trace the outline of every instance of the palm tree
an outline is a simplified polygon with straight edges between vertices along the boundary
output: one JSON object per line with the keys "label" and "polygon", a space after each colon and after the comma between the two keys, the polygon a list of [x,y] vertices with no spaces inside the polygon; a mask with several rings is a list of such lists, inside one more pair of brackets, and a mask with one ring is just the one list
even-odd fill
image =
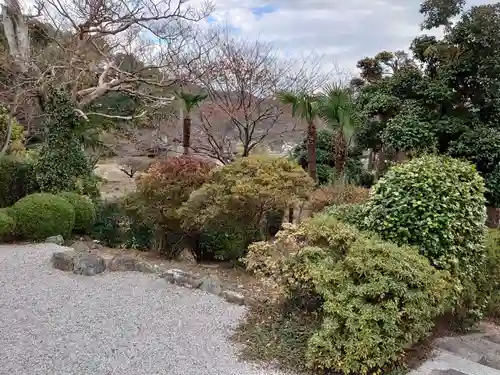
{"label": "palm tree", "polygon": [[292,116],[301,118],[306,121],[308,126],[307,131],[307,160],[309,176],[315,181],[317,181],[316,152],[317,132],[315,120],[318,116],[318,101],[316,97],[307,93],[303,92],[297,94],[289,92],[283,92],[278,95],[281,102],[287,105],[290,105],[292,110]]}
{"label": "palm tree", "polygon": [[191,123],[191,112],[194,107],[199,105],[199,103],[206,99],[208,95],[204,93],[194,94],[187,92],[182,91],[180,92],[176,92],[176,96],[183,102],[185,113],[183,117],[183,154],[188,156],[190,147]]}
{"label": "palm tree", "polygon": [[336,177],[341,178],[344,172],[349,148],[354,132],[356,121],[356,112],[352,95],[348,88],[343,87],[339,85],[329,85],[325,90],[323,94],[319,96],[318,100],[319,106],[318,111],[321,118],[325,120],[330,127],[334,130],[335,134],[334,144]]}

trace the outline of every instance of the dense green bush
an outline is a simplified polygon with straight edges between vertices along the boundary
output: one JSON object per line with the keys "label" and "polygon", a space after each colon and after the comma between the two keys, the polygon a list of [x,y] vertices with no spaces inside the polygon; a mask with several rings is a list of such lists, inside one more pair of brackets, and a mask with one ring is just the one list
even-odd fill
{"label": "dense green bush", "polygon": [[324,211],[327,215],[331,216],[341,221],[352,225],[362,229],[365,216],[365,211],[366,209],[364,204],[342,204],[340,205],[335,205],[327,207]]}
{"label": "dense green bush", "polygon": [[238,160],[230,164],[214,170],[209,181],[191,195],[188,200],[179,211],[186,231],[198,231],[202,232],[208,228],[229,227],[237,228],[238,233],[244,233],[246,245],[255,240],[255,234],[260,233],[259,238],[266,238],[268,234],[268,213],[285,209],[295,202],[305,199],[313,186],[313,182],[299,165],[284,158],[255,156],[250,156]]}
{"label": "dense green bush", "polygon": [[0,209],[0,242],[10,239],[13,235],[15,230],[15,219],[10,216],[8,211],[3,209]]}
{"label": "dense green bush", "polygon": [[485,310],[486,316],[490,317],[500,322],[500,230],[496,229],[493,229],[488,231],[486,242],[486,258],[478,284],[478,289],[484,296],[483,300],[487,301]]}
{"label": "dense green bush", "polygon": [[273,242],[259,242],[251,245],[245,261],[247,268],[275,287],[279,298],[287,301],[284,306],[294,304],[312,315],[319,315],[321,324],[311,327],[304,348],[309,367],[322,370],[339,371],[343,373],[367,373],[372,370],[379,370],[396,362],[403,357],[404,351],[428,335],[432,330],[435,318],[451,305],[449,274],[445,271],[437,271],[414,247],[400,246],[383,241],[377,237],[364,233],[325,214],[319,214],[297,225],[286,225]]}
{"label": "dense green bush", "polygon": [[33,163],[23,158],[8,155],[0,158],[0,207],[6,207],[10,206],[25,196],[38,191],[34,175]]}
{"label": "dense green bush", "polygon": [[62,197],[46,193],[36,193],[27,196],[15,203],[10,210],[14,217],[16,224],[16,233],[25,239],[32,240],[42,240],[48,237],[56,235],[61,235],[67,239],[70,235],[75,225],[75,211],[73,207],[67,200]]}
{"label": "dense green bush", "polygon": [[398,244],[408,244],[416,246],[422,254],[429,258],[436,267],[450,270],[456,275],[475,275],[482,260],[486,217],[484,193],[485,189],[483,180],[472,164],[447,157],[425,156],[394,167],[374,186],[371,196],[366,205],[367,216],[363,223],[366,228],[379,234],[385,239]]}
{"label": "dense green bush", "polygon": [[125,219],[125,215],[124,210],[120,202],[108,201],[98,202],[96,209],[96,220],[91,230],[91,234],[94,239],[99,241],[104,245],[110,247],[117,247],[122,245],[124,236],[122,229],[122,224]]}
{"label": "dense green bush", "polygon": [[76,193],[70,192],[64,192],[59,195],[66,199],[73,207],[75,211],[75,220],[74,231],[78,233],[87,233],[93,226],[96,220],[96,209],[93,202],[87,197]]}
{"label": "dense green bush", "polygon": [[40,155],[35,164],[36,179],[42,191],[53,193],[64,191],[76,191],[79,181],[87,179],[92,172],[88,158],[84,151],[81,137],[88,122],[74,111],[75,106],[66,92],[59,90],[53,90],[49,95],[49,99],[45,104],[46,119],[44,124],[47,130],[46,138],[40,151]]}
{"label": "dense green bush", "polygon": [[198,241],[198,249],[196,249],[198,258],[203,259],[212,259],[227,261],[236,261],[244,255],[247,245],[245,238],[245,234],[238,230],[238,228],[216,228],[203,231]]}

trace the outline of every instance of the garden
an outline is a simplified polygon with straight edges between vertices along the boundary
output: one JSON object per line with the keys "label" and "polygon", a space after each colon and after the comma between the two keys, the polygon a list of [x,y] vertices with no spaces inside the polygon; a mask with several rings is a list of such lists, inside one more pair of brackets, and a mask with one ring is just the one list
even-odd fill
{"label": "garden", "polygon": [[[191,258],[190,267],[214,265],[232,275],[242,275],[247,293],[252,296],[247,317],[234,334],[245,358],[273,363],[306,373],[365,374],[398,374],[415,365],[433,338],[449,333],[469,331],[482,321],[500,323],[500,234],[497,208],[500,201],[500,131],[497,124],[500,111],[500,63],[489,58],[500,57],[500,46],[496,31],[500,30],[500,5],[477,6],[465,11],[461,1],[445,10],[441,4],[428,0],[421,7],[427,29],[446,24],[450,17],[460,17],[441,39],[431,36],[417,36],[409,48],[412,53],[385,51],[357,62],[360,75],[347,84],[334,83],[317,90],[280,90],[276,96],[293,119],[303,124],[305,136],[287,156],[258,151],[257,143],[243,143],[243,150],[209,157],[196,151],[191,142],[191,113],[205,100],[218,100],[210,94],[176,93],[184,109],[182,155],[162,155],[126,174],[135,181],[134,190],[109,200],[101,197],[103,178],[95,174],[95,146],[103,129],[84,113],[75,97],[52,81],[43,88],[43,139],[34,146],[26,138],[24,128],[5,104],[0,112],[0,140],[7,139],[0,155],[0,243],[47,241],[49,237],[62,236],[68,245],[77,238],[111,249],[183,263],[182,259]],[[115,121],[136,121],[125,116],[109,115]],[[477,26],[489,24],[487,31]]]}

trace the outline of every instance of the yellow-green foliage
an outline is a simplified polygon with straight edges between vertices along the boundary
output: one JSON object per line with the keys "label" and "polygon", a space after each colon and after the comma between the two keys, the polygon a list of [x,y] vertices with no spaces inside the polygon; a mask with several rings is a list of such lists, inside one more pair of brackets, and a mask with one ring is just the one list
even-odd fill
{"label": "yellow-green foliage", "polygon": [[415,248],[388,243],[372,235],[364,233],[325,214],[320,214],[296,226],[287,226],[272,243],[258,242],[249,247],[249,253],[245,260],[248,269],[275,284],[285,300],[314,309],[314,314],[321,314],[322,324],[310,334],[305,354],[309,367],[358,374],[381,369],[401,359],[406,349],[423,338],[432,330],[435,318],[450,306],[452,293],[449,272],[435,270]]}
{"label": "yellow-green foliage", "polygon": [[257,156],[251,156],[239,159],[233,163],[214,170],[209,182],[193,193],[180,211],[185,227],[196,229],[204,228],[214,225],[222,225],[229,220],[251,230],[257,230],[261,228],[267,212],[285,208],[296,201],[306,199],[314,183],[297,163],[281,158]]}

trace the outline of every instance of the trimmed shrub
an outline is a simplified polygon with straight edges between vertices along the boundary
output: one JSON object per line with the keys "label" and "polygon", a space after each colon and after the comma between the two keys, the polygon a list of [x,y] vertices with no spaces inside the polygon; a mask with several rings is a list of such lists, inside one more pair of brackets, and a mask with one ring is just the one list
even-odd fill
{"label": "trimmed shrub", "polygon": [[122,224],[125,219],[124,209],[119,202],[105,201],[96,205],[96,220],[91,230],[91,234],[93,238],[99,241],[104,245],[112,248],[120,246],[123,242]]}
{"label": "trimmed shrub", "polygon": [[450,270],[456,275],[465,275],[472,276],[477,273],[484,253],[483,245],[486,216],[484,192],[485,192],[484,181],[472,164],[447,157],[425,156],[394,167],[373,187],[371,196],[366,205],[367,216],[363,223],[366,228],[379,234],[385,239],[398,244],[408,244],[416,246],[436,267]]}
{"label": "trimmed shrub", "polygon": [[365,188],[347,184],[336,184],[334,185],[326,186],[315,190],[309,197],[309,206],[312,212],[321,212],[326,206],[345,204],[356,204],[364,202],[369,198],[369,190]]}
{"label": "trimmed shrub", "polygon": [[485,311],[486,316],[500,322],[500,242],[500,230],[496,229],[493,229],[488,231],[486,242],[486,257],[478,288],[485,297],[484,298],[487,302]]}
{"label": "trimmed shrub", "polygon": [[306,198],[314,184],[305,171],[297,164],[284,158],[253,156],[238,159],[233,163],[214,170],[211,176],[210,181],[194,192],[179,211],[183,219],[183,227],[188,231],[203,231],[210,228],[227,227],[236,227],[239,233],[244,233],[246,246],[256,239],[254,234],[258,233],[261,239],[268,237],[268,213],[283,210],[296,202]]}
{"label": "trimmed shrub", "polygon": [[94,224],[96,220],[96,210],[94,205],[92,201],[88,197],[71,192],[64,192],[59,195],[66,199],[73,207],[75,211],[75,220],[74,231],[78,233],[87,233],[91,229]]}
{"label": "trimmed shrub", "polygon": [[[309,334],[304,345],[304,356],[310,369],[347,373],[366,373],[383,370],[399,361],[404,355],[404,351],[428,335],[433,329],[435,319],[449,307],[452,300],[449,272],[436,270],[415,248],[388,243],[373,235],[366,234],[325,214],[320,214],[302,222],[298,226],[287,224],[273,242],[259,242],[251,245],[245,261],[247,269],[255,273],[276,289],[281,306],[299,306],[302,315],[307,310],[316,325],[307,328]],[[283,313],[293,310],[288,307]]]}
{"label": "trimmed shrub", "polygon": [[378,370],[402,359],[406,349],[427,336],[433,330],[435,318],[444,312],[448,305],[446,294],[450,287],[446,280],[447,275],[435,270],[424,257],[420,256],[416,249],[389,244],[376,238],[363,237],[357,240],[349,250],[346,257],[334,266],[332,271],[324,275],[319,274],[324,265],[318,264],[312,274],[316,288],[324,299],[323,310],[324,318],[322,326],[309,340],[306,356],[310,366],[316,369],[334,369],[347,374],[354,373],[367,373],[372,370]]}
{"label": "trimmed shrub", "polygon": [[13,205],[11,211],[16,222],[16,233],[26,240],[42,240],[55,235],[61,235],[67,239],[70,235],[75,225],[75,211],[73,207],[67,200],[62,197],[46,193],[37,193],[24,197]]}
{"label": "trimmed shrub", "polygon": [[38,187],[35,181],[33,164],[25,159],[19,157],[9,156],[4,156],[0,158],[0,207],[8,207],[10,206],[25,196],[38,191]]}
{"label": "trimmed shrub", "polygon": [[[170,257],[175,257],[177,252],[182,250],[187,240],[192,247],[191,234],[184,231],[181,227],[181,220],[178,211],[182,204],[187,201],[193,191],[201,187],[209,178],[210,172],[214,165],[210,162],[194,157],[184,156],[172,157],[156,163],[149,168],[146,174],[140,176],[137,182],[137,191],[134,196],[128,197],[127,209],[134,216],[134,220],[142,220],[144,224],[155,231],[155,240],[154,247],[159,251]],[[186,241],[178,241],[185,237]]]}
{"label": "trimmed shrub", "polygon": [[15,220],[9,215],[9,211],[1,209],[0,210],[0,241],[4,241],[9,240],[13,236],[15,228]]}

